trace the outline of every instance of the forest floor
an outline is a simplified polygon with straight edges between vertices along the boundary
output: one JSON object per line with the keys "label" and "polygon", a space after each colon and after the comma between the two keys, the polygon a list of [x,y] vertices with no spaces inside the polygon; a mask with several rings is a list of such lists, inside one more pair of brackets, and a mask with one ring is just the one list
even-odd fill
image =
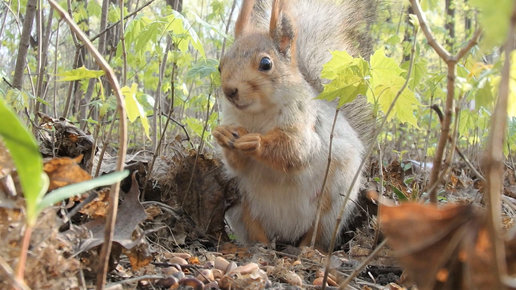
{"label": "forest floor", "polygon": [[[243,247],[235,242],[224,221],[224,211],[238,196],[233,183],[225,179],[220,161],[210,153],[201,154],[184,148],[180,139],[169,145],[170,156],[157,158],[151,172],[152,154],[143,150],[127,156],[126,167],[136,174],[122,182],[122,190],[106,289],[319,289],[327,260],[327,255],[311,248],[298,248],[277,244]],[[32,289],[93,289],[98,268],[100,248],[104,239],[104,229],[109,189],[102,189],[67,201],[43,212],[32,233],[28,258],[25,268],[25,283]],[[431,166],[393,156],[392,161],[384,162],[381,175],[378,162],[373,157],[367,173],[368,179],[354,225],[344,233],[344,243],[337,247],[330,259],[329,289],[334,289],[361,265],[366,266],[349,285],[350,289],[411,289],[412,285],[397,262],[394,250],[387,246],[379,248],[373,260],[366,260],[373,250],[386,237],[378,231],[377,205],[373,201],[382,177],[386,190],[383,195],[390,204],[421,199],[422,186],[428,177],[428,169],[421,168]],[[15,191],[6,186],[5,179],[14,168],[6,149],[0,145],[0,166],[3,181],[0,193],[0,265],[0,289],[12,289],[13,272],[18,263],[24,229],[23,198],[13,193],[21,191],[17,179],[13,178]],[[471,205],[476,209],[483,207],[483,185],[463,162],[455,162],[440,188],[440,204]],[[57,187],[91,178],[85,169],[96,172],[96,166],[91,167],[86,158],[68,158],[64,152],[59,158],[45,158],[45,170],[50,177],[52,186]],[[419,220],[413,225],[402,223],[394,227],[394,236],[415,244],[416,229],[425,228],[425,221]],[[505,195],[509,200],[516,196],[516,181],[513,168],[507,164],[504,181]],[[503,207],[503,225],[505,229],[513,228],[515,210],[504,202]],[[105,155],[99,170],[101,174],[112,171],[117,158]],[[42,142],[42,154],[60,147],[54,142]],[[463,211],[454,209],[453,213],[471,221],[470,209]],[[431,265],[433,256],[442,256],[439,249],[427,250],[431,257],[426,262]],[[428,231],[434,233],[443,227],[431,222]],[[414,263],[414,269],[423,270],[420,264]],[[392,226],[388,237],[393,241]]]}

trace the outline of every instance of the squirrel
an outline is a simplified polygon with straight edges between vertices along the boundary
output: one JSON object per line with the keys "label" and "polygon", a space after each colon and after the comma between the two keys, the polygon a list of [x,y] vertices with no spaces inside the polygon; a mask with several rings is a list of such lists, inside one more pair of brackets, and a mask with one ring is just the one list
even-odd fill
{"label": "squirrel", "polygon": [[[229,176],[235,178],[242,199],[226,211],[226,219],[240,241],[268,243],[275,240],[299,246],[307,246],[311,243],[319,198],[322,208],[316,239],[316,247],[323,250],[328,248],[346,194],[365,154],[365,148],[371,141],[375,123],[371,109],[363,96],[341,108],[333,133],[331,161],[324,192],[320,193],[328,164],[330,137],[337,103],[314,99],[323,89],[324,80],[320,76],[323,64],[331,59],[330,50],[346,50],[349,54],[367,57],[371,54],[372,42],[366,27],[374,17],[375,5],[374,0],[294,0],[288,1],[244,0],[235,25],[235,42],[221,60],[219,67],[224,98],[220,98],[221,124],[211,132],[222,151],[222,158]],[[352,219],[362,179],[361,173],[351,192],[340,227],[341,230]]]}

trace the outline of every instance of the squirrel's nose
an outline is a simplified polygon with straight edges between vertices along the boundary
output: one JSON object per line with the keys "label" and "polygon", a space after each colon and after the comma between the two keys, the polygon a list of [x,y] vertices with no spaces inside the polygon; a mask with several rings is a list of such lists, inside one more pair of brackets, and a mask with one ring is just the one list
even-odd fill
{"label": "squirrel's nose", "polygon": [[228,87],[224,87],[223,90],[224,93],[227,97],[232,99],[236,97],[238,93],[238,89],[236,88]]}

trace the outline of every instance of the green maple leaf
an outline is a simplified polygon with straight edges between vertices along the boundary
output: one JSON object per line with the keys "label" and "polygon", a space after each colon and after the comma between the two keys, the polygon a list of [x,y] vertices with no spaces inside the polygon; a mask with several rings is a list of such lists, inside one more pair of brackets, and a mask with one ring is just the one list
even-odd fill
{"label": "green maple leaf", "polygon": [[383,50],[384,49],[379,49],[372,56],[370,61],[371,65],[372,83],[373,88],[380,85],[382,79],[389,78],[393,76],[398,76],[405,71],[396,64],[392,58],[387,58]]}
{"label": "green maple leaf", "polygon": [[[423,80],[428,74],[428,72],[426,68],[427,67],[427,63],[425,60],[421,60],[414,63],[413,66],[411,73],[411,78],[408,85],[411,90],[415,90],[415,89]],[[402,63],[401,68],[402,68],[407,70],[407,72],[406,72],[402,73],[402,76],[406,78],[407,73],[408,73],[408,69],[410,63],[409,61]]]}
{"label": "green maple leaf", "polygon": [[370,71],[368,63],[363,58],[354,58],[352,57],[344,51],[337,51],[332,52],[333,58],[328,63],[323,66],[321,77],[332,80],[329,84],[325,85],[322,93],[316,98],[332,101],[338,98],[339,100],[338,106],[341,106],[352,101],[360,94],[364,95],[367,93],[368,87],[366,80],[369,76]]}

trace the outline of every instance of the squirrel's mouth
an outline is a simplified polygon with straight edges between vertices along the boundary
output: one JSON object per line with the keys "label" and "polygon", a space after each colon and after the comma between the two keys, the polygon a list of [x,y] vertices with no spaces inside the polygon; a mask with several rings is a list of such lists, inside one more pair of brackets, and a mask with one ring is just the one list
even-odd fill
{"label": "squirrel's mouth", "polygon": [[228,99],[237,109],[242,110],[244,110],[250,106],[252,104],[250,103],[239,103],[235,100],[231,98],[225,98]]}

